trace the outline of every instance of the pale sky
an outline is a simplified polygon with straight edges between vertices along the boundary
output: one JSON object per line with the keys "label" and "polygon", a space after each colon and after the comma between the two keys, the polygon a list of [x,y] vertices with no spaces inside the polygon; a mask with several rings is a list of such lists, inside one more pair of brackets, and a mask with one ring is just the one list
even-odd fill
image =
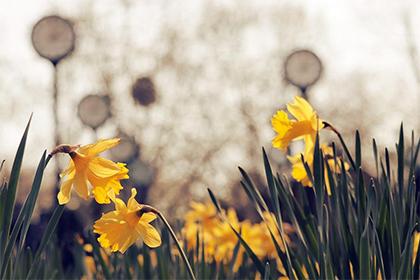
{"label": "pale sky", "polygon": [[[266,15],[279,5],[299,8],[306,12],[305,32],[289,40],[275,37],[271,23],[261,19],[244,34],[242,50],[237,53],[226,53],[226,59],[233,57],[238,60],[252,61],[255,69],[263,69],[270,60],[268,55],[282,44],[291,49],[308,47],[314,50],[324,63],[325,71],[323,77],[310,93],[314,106],[327,115],[333,111],[340,111],[338,102],[352,102],[352,96],[359,85],[352,80],[358,77],[369,77],[369,82],[361,85],[371,106],[353,114],[366,114],[368,123],[372,117],[380,118],[370,136],[378,138],[379,142],[392,147],[397,138],[396,132],[402,120],[408,128],[420,133],[420,89],[415,79],[408,54],[407,39],[403,16],[406,15],[412,28],[413,40],[420,52],[420,1],[340,1],[332,0],[314,1],[308,0],[230,1],[215,1],[213,5],[233,10],[240,3],[249,14]],[[33,24],[43,16],[54,14],[73,19],[82,15],[87,2],[81,1],[26,1],[20,0],[10,1],[0,0],[0,94],[3,98],[0,102],[0,131],[2,146],[0,150],[0,158],[7,158],[10,162],[30,113],[35,113],[27,152],[34,164],[44,148],[52,146],[50,101],[51,65],[37,55],[31,46],[30,35]],[[138,36],[133,36],[132,41],[140,46],[149,47],[156,39],[157,30],[164,24],[176,23],[188,39],[198,20],[208,12],[204,10],[206,0],[172,1],[139,1],[137,9],[131,10],[133,33],[139,28]],[[119,5],[122,1],[101,0],[92,5],[99,16],[106,15],[110,18],[105,22],[101,16],[97,22],[103,25],[104,32],[114,32],[118,39],[119,24],[124,20],[124,14]],[[69,104],[74,105],[89,90],[95,89],[95,85],[90,87],[91,79],[87,77],[79,77],[71,92]],[[286,87],[277,100],[267,100],[270,104],[277,103],[280,109],[296,91],[293,87]],[[267,112],[265,135],[267,140],[263,145],[269,144],[272,134],[268,124],[272,112]],[[62,105],[62,116],[75,116],[74,107]],[[76,141],[89,141],[93,136],[86,128]],[[203,54],[198,45],[190,56],[191,60],[200,60]],[[346,112],[347,116],[341,116],[341,122],[352,118],[352,112]],[[225,95],[226,102],[234,102],[236,97]],[[280,92],[274,81],[270,92]],[[101,136],[109,138],[111,130],[103,131]],[[238,156],[231,164],[236,165],[242,160]],[[130,112],[121,112],[122,117]],[[416,61],[420,68],[420,58]],[[355,99],[359,100],[360,96],[355,95]],[[108,30],[115,25],[115,30]],[[78,123],[78,130],[83,127]],[[235,156],[235,149],[230,153]],[[70,56],[69,61],[76,58]]]}
{"label": "pale sky", "polygon": [[[410,116],[419,118],[418,110],[412,107],[419,106],[419,91],[416,87],[407,53],[405,31],[402,18],[405,13],[409,16],[416,44],[420,46],[420,31],[416,29],[420,24],[420,3],[416,1],[357,1],[336,1],[332,0],[316,1],[290,1],[306,9],[310,19],[322,22],[319,34],[315,25],[306,41],[311,48],[316,42],[316,50],[326,65],[326,74],[316,91],[325,91],[319,95],[330,95],[325,89],[327,82],[343,79],[350,73],[359,71],[373,76],[370,86],[378,99],[395,99],[401,103],[385,109],[394,115],[396,124],[404,120],[405,112],[418,113]],[[15,143],[30,112],[35,112],[34,126],[44,127],[49,120],[48,106],[37,108],[19,107],[19,110],[10,112],[10,103],[19,102],[27,93],[20,92],[19,85],[15,85],[13,81],[18,78],[42,90],[49,90],[51,66],[35,53],[30,42],[31,27],[41,17],[52,13],[56,13],[71,19],[73,15],[79,13],[82,1],[48,1],[44,0],[32,1],[16,0],[18,1],[0,1],[0,30],[1,42],[0,49],[0,70],[2,70],[2,94],[5,98],[0,104],[3,118],[11,113],[14,121],[1,121],[0,130],[6,150],[15,147]],[[183,18],[187,26],[194,17],[194,13],[200,9],[200,1],[183,1],[184,15],[174,8],[173,12]],[[149,9],[146,13],[151,21],[159,24],[159,5],[155,6],[149,1],[143,1]],[[256,10],[269,8],[278,1],[245,1]],[[397,96],[381,96],[381,87],[401,89]],[[101,1],[104,10],[110,10],[117,1]],[[221,5],[234,6],[237,1],[219,1]],[[259,56],[259,47],[250,50],[253,56]],[[151,24],[148,36],[153,36],[153,28]],[[306,47],[304,43],[295,47]],[[121,16],[116,12],[117,19]],[[32,133],[36,133],[36,127]],[[279,1],[285,3],[289,1]]]}

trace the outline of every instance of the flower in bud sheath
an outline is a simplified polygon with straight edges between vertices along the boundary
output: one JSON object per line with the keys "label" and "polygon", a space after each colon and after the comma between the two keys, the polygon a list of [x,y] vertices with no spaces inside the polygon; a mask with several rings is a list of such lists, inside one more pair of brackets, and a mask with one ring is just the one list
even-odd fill
{"label": "flower in bud sheath", "polygon": [[117,195],[122,187],[119,180],[128,178],[128,170],[124,164],[114,163],[113,161],[99,157],[98,154],[107,150],[119,144],[120,139],[114,139],[100,140],[96,143],[83,146],[79,148],[74,146],[70,149],[66,149],[60,148],[58,152],[64,152],[69,154],[71,158],[68,168],[59,175],[64,178],[60,187],[60,191],[57,196],[58,201],[60,205],[70,202],[71,192],[73,188],[78,196],[87,200],[90,196],[92,187],[95,198],[98,203],[110,203],[108,194],[111,189]]}
{"label": "flower in bud sheath", "polygon": [[119,251],[119,252],[123,253],[133,244],[138,240],[142,240],[149,247],[154,248],[161,245],[161,239],[158,232],[150,223],[157,218],[154,212],[141,211],[144,206],[139,204],[135,199],[137,192],[133,187],[131,191],[131,196],[128,201],[127,206],[121,199],[115,198],[111,193],[110,197],[115,206],[115,210],[107,213],[103,214],[101,218],[94,223],[94,232],[100,235],[98,241],[103,248],[108,248],[113,252]]}

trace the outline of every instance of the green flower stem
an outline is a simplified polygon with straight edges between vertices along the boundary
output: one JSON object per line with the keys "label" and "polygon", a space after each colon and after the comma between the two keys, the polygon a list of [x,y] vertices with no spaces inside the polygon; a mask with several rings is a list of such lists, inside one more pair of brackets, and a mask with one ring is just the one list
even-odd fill
{"label": "green flower stem", "polygon": [[146,205],[144,205],[140,210],[141,213],[153,212],[154,213],[161,219],[169,231],[177,247],[186,266],[191,279],[196,280],[194,273],[186,255],[179,242],[177,238],[175,233],[169,223],[161,212],[154,208],[150,206]]}
{"label": "green flower stem", "polygon": [[327,128],[328,128],[335,133],[338,137],[341,143],[348,158],[350,162],[353,169],[356,170],[357,170],[356,165],[345,143],[343,138],[342,137],[341,133],[329,123],[324,121],[323,123],[326,129]]}

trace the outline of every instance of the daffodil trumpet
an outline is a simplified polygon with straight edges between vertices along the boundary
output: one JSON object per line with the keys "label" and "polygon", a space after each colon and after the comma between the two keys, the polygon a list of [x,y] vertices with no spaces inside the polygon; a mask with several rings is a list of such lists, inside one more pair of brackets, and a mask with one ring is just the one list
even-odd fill
{"label": "daffodil trumpet", "polygon": [[115,205],[115,210],[107,213],[103,214],[101,218],[94,223],[94,232],[100,235],[98,241],[103,248],[108,248],[113,252],[118,251],[124,254],[126,250],[140,238],[147,246],[154,248],[161,245],[161,239],[159,234],[155,228],[150,224],[157,216],[164,223],[171,235],[187,268],[188,273],[193,280],[196,279],[190,264],[172,228],[162,213],[155,208],[149,205],[140,204],[136,201],[135,197],[137,193],[136,189],[132,188],[130,197],[126,205],[123,200],[115,197],[114,193],[110,192],[109,195],[111,200]]}

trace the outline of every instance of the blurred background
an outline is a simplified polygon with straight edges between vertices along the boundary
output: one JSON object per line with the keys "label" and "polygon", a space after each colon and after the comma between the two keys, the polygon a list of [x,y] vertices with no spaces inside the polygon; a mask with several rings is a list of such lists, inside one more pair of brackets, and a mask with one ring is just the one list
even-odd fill
{"label": "blurred background", "polygon": [[[61,143],[86,144],[100,138],[123,137],[123,145],[107,156],[116,160],[124,160],[129,163],[131,180],[125,183],[138,187],[141,199],[161,209],[171,217],[181,217],[192,200],[207,199],[206,187],[211,187],[226,203],[239,206],[247,200],[240,186],[237,166],[241,166],[263,185],[261,147],[266,148],[278,170],[290,175],[289,166],[284,153],[270,149],[274,134],[270,124],[271,116],[302,91],[285,78],[285,61],[295,50],[306,49],[316,54],[321,64],[316,69],[319,78],[304,92],[321,117],[336,126],[351,145],[356,127],[361,131],[366,150],[370,151],[372,137],[376,138],[381,147],[387,146],[393,149],[398,136],[399,123],[403,121],[407,134],[413,129],[418,136],[420,132],[420,24],[420,3],[416,1],[385,2],[381,1],[334,1],[258,0],[226,1],[197,0],[171,1],[164,0],[32,1],[0,1],[0,159],[6,159],[3,178],[11,167],[15,151],[30,114],[34,113],[25,160],[25,175],[21,180],[20,197],[26,197],[37,162],[44,149],[52,150],[56,143],[54,128],[54,100],[56,100],[57,134]],[[34,38],[33,27],[42,17],[56,15],[68,21],[75,35],[61,39],[74,41],[74,48],[68,49],[69,54],[54,65],[35,51],[33,44],[46,48],[42,32]],[[40,209],[48,209],[55,199],[54,170],[52,165],[44,183]],[[68,157],[63,155],[59,157],[61,169],[67,165]],[[365,154],[366,167],[369,171],[370,154]],[[76,200],[69,207],[76,210],[80,205]],[[57,98],[53,99],[55,76],[56,80]],[[333,137],[327,133],[322,137]]]}

